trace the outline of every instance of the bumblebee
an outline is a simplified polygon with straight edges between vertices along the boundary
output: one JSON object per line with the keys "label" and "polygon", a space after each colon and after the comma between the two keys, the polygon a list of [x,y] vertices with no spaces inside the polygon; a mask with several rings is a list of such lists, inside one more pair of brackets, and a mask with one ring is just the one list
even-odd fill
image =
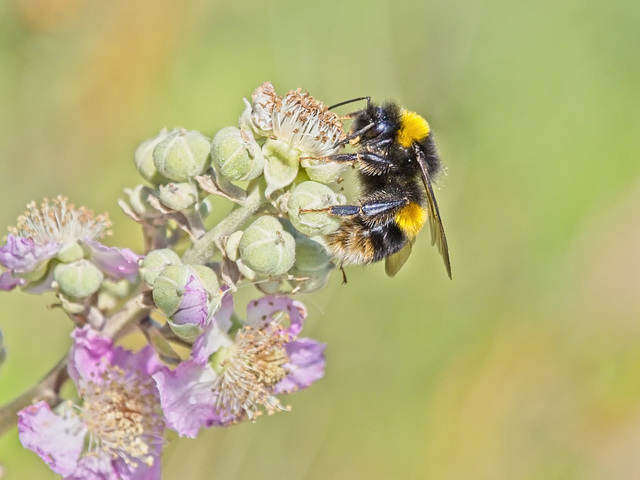
{"label": "bumblebee", "polygon": [[357,203],[352,205],[337,205],[315,210],[301,210],[301,212],[322,211],[344,218],[338,230],[326,236],[327,246],[335,258],[345,265],[354,264],[368,264],[385,259],[386,274],[393,277],[405,263],[410,253],[415,237],[428,221],[431,232],[432,244],[436,245],[443,258],[447,274],[451,279],[451,269],[446,237],[432,186],[432,182],[443,169],[429,125],[425,119],[416,113],[404,109],[393,103],[378,105],[370,101],[370,97],[362,97],[333,105],[330,109],[357,101],[366,100],[366,108],[349,114],[344,118],[353,120],[350,133],[335,146],[353,144],[356,151],[352,153],[340,153],[315,159],[319,160],[352,164],[357,170],[362,193]]}

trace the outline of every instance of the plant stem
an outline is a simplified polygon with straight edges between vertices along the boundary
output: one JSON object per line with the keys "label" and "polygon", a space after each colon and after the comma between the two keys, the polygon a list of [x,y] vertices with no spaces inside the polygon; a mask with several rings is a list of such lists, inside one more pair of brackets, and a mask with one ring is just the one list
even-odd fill
{"label": "plant stem", "polygon": [[68,378],[67,368],[67,360],[68,356],[66,354],[45,377],[31,388],[15,399],[4,405],[0,409],[0,437],[16,425],[17,417],[18,412],[39,400],[43,400],[53,407],[60,401],[58,394],[59,390]]}
{"label": "plant stem", "polygon": [[246,198],[242,204],[236,205],[224,219],[213,228],[193,243],[193,245],[183,254],[182,261],[186,264],[203,264],[213,256],[215,252],[217,243],[223,236],[228,235],[236,231],[250,219],[261,207],[265,201],[263,194],[264,190],[264,185],[258,178],[249,184]]}

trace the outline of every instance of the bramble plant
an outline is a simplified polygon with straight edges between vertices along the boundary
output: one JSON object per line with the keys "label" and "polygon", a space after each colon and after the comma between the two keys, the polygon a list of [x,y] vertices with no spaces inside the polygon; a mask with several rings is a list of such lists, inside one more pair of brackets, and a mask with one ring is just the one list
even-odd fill
{"label": "bramble plant", "polygon": [[[345,166],[311,159],[333,154],[344,135],[341,119],[301,89],[279,97],[268,82],[255,90],[236,126],[220,129],[211,139],[197,131],[163,129],[158,135],[143,142],[135,152],[135,167],[146,182],[126,191],[127,198],[118,202],[125,213],[142,227],[145,251],[141,256],[126,248],[107,247],[100,242],[111,226],[106,216],[73,206],[63,197],[30,204],[0,248],[0,290],[36,293],[53,292],[74,326],[70,351],[40,382],[0,409],[0,435],[17,423],[20,441],[44,460],[52,470],[66,478],[135,479],[159,478],[165,430],[170,428],[182,436],[196,437],[203,428],[232,425],[289,409],[280,397],[307,387],[324,376],[324,343],[300,336],[307,313],[303,304],[291,298],[296,292],[315,292],[326,284],[334,266],[320,236],[336,230],[341,222],[320,209],[346,202],[332,187]],[[242,284],[257,286],[260,297],[249,302],[242,318],[234,312],[233,295]],[[214,195],[232,204],[227,215],[210,228],[207,221]],[[134,331],[142,332],[149,343],[135,353],[117,345],[118,340]],[[78,390],[73,399],[61,398],[61,388],[71,380]],[[0,365],[7,355],[0,333]],[[316,209],[302,216],[300,209]]]}

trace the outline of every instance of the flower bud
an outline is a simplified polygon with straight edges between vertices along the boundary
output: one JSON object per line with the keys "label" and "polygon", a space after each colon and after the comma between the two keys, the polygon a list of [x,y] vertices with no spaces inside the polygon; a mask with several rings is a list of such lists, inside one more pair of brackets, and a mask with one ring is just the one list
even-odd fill
{"label": "flower bud", "polygon": [[167,178],[177,182],[185,182],[197,175],[201,174],[209,167],[210,161],[209,155],[211,146],[210,142],[202,133],[195,131],[188,131],[184,129],[178,129],[157,144],[153,151],[153,161],[158,172]]}
{"label": "flower bud", "polygon": [[333,182],[337,180],[347,167],[347,165],[336,162],[330,162],[307,158],[303,158],[300,162],[300,164],[305,170],[311,180],[325,184]]}
{"label": "flower bud", "polygon": [[176,252],[170,249],[158,249],[150,252],[146,255],[141,264],[140,273],[142,278],[148,285],[152,286],[155,280],[165,267],[172,265],[181,265],[182,261]]}
{"label": "flower bud", "polygon": [[299,292],[310,293],[318,290],[324,287],[328,280],[330,272],[334,267],[327,251],[321,243],[311,238],[301,236],[296,239],[296,259],[293,268],[288,272],[296,278],[291,281],[292,286],[297,287]]}
{"label": "flower bud", "polygon": [[163,270],[153,283],[153,299],[160,310],[170,317],[169,324],[173,331],[182,338],[190,341],[200,334],[210,317],[219,309],[221,302],[220,290],[215,273],[207,267],[200,265],[170,265]]}
{"label": "flower bud", "polygon": [[67,297],[78,298],[84,298],[90,296],[98,290],[104,277],[102,272],[92,263],[86,260],[79,260],[71,263],[62,263],[57,265],[54,270],[54,279],[60,292]]}
{"label": "flower bud", "polygon": [[296,242],[296,259],[291,273],[294,275],[306,276],[315,273],[332,269],[331,264],[331,258],[325,247],[319,242],[312,238],[304,237],[300,236]]}
{"label": "flower bud", "polygon": [[268,139],[263,146],[263,152],[266,161],[264,169],[264,174],[267,184],[265,194],[268,198],[275,190],[281,189],[292,183],[298,173],[300,152],[292,148],[288,143],[281,140],[273,139]]}
{"label": "flower bud", "polygon": [[327,211],[309,212],[300,212],[300,210],[310,209],[308,210],[321,209],[334,205],[341,205],[345,204],[346,200],[344,196],[333,191],[330,187],[316,182],[308,181],[300,184],[293,189],[288,201],[288,215],[291,222],[296,229],[308,236],[321,235],[325,235],[334,231],[340,226],[341,220],[339,217],[330,215]]}
{"label": "flower bud", "polygon": [[137,148],[134,155],[134,162],[141,176],[154,185],[165,183],[166,179],[158,172],[154,164],[153,153],[155,147],[171,133],[165,127],[154,137],[143,141]]}
{"label": "flower bud", "polygon": [[265,160],[261,149],[249,131],[239,129],[235,127],[226,127],[217,132],[213,139],[211,149],[211,158],[217,172],[231,180],[244,181],[253,179],[261,175],[264,167]]}
{"label": "flower bud", "polygon": [[295,242],[293,236],[285,231],[277,219],[269,216],[263,216],[254,221],[243,233],[239,247],[240,255],[244,264],[255,272],[268,275],[277,275],[286,273],[293,265],[295,258]]}
{"label": "flower bud", "polygon": [[138,185],[131,190],[125,190],[125,193],[128,193],[129,197],[129,204],[135,214],[144,219],[152,219],[157,218],[163,214],[149,202],[149,196],[157,197],[157,191],[144,185]]}
{"label": "flower bud", "polygon": [[254,285],[258,290],[266,295],[275,295],[281,293],[282,289],[283,279],[276,277],[276,279],[269,280],[268,278],[259,278],[255,281]]}
{"label": "flower bud", "polygon": [[181,183],[167,183],[169,184],[159,186],[159,198],[163,205],[173,210],[183,210],[195,205],[198,199],[198,190],[193,184],[186,182]]}

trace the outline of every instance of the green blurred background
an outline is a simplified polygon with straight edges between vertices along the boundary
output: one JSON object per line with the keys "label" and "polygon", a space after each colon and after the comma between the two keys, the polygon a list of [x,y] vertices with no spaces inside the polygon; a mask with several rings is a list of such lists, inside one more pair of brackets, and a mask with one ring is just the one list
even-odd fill
{"label": "green blurred background", "polygon": [[[198,440],[172,439],[163,458],[165,479],[631,479],[640,478],[640,163],[640,3],[633,1],[566,0],[449,2],[445,0],[299,2],[291,0],[233,2],[147,0],[7,0],[0,3],[0,225],[12,225],[28,201],[62,193],[98,212],[108,211],[115,225],[108,243],[142,249],[138,229],[115,205],[123,189],[139,182],[131,159],[137,143],[164,127],[183,126],[209,134],[236,121],[245,96],[266,79],[281,93],[300,86],[328,104],[363,95],[395,100],[429,118],[449,172],[437,193],[452,252],[453,281],[449,281],[427,234],[421,235],[406,267],[391,281],[380,266],[349,269],[346,287],[336,274],[326,291],[303,298],[311,311],[306,334],[328,343],[326,379],[289,398],[293,411],[232,428],[205,431]],[[59,312],[46,308],[54,299],[18,293],[0,295],[0,323],[10,354],[0,371],[0,404],[34,383],[68,347],[70,324]],[[8,479],[56,478],[38,457],[20,447],[15,430],[0,439],[0,459]]]}

